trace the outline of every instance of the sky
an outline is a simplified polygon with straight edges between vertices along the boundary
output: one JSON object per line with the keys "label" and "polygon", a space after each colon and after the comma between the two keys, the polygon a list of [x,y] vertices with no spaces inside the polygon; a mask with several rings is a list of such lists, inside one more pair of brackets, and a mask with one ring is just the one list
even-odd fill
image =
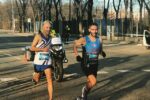
{"label": "sky", "polygon": [[0,2],[5,2],[7,0],[0,0]]}

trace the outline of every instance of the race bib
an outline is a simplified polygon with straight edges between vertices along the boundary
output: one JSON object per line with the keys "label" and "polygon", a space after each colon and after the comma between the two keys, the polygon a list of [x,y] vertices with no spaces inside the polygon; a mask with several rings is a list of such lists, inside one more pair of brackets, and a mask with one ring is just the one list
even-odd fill
{"label": "race bib", "polygon": [[49,60],[49,56],[50,58],[49,53],[45,52],[44,52],[40,52],[38,56],[39,60]]}
{"label": "race bib", "polygon": [[99,57],[95,54],[89,54],[89,58],[92,59],[92,58],[96,58]]}

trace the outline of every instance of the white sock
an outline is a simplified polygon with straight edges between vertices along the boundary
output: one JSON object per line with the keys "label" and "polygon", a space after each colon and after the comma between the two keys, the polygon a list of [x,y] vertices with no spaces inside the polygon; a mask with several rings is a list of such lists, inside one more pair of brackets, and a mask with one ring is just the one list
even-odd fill
{"label": "white sock", "polygon": [[82,89],[82,93],[81,97],[84,97],[87,91],[87,86],[84,86]]}

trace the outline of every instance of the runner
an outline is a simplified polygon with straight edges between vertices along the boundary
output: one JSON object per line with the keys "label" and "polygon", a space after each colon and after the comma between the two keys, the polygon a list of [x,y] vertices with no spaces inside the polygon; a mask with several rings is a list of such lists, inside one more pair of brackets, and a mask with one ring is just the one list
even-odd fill
{"label": "runner", "polygon": [[[106,57],[106,55],[104,51],[102,49],[102,40],[101,38],[97,36],[98,28],[96,23],[91,23],[89,26],[88,30],[90,34],[87,36],[79,38],[81,39],[75,40],[74,47],[74,51],[77,61],[81,62],[81,67],[83,71],[87,77],[87,81],[86,85],[82,88],[82,95],[78,97],[77,96],[77,100],[87,100],[87,96],[89,92],[96,84],[96,79],[98,67],[98,55],[101,53],[103,57]],[[78,55],[77,47],[82,46],[83,50],[83,53],[82,54],[83,58],[82,59],[80,55]]]}
{"label": "runner", "polygon": [[32,43],[31,47],[31,51],[35,51],[34,66],[35,71],[33,76],[33,80],[35,83],[39,82],[40,78],[40,73],[44,71],[44,72],[46,76],[48,86],[49,100],[52,100],[53,94],[52,76],[51,63],[52,63],[51,60],[49,51],[51,39],[49,35],[51,27],[50,21],[45,21],[43,24],[43,26],[41,32],[38,32],[40,33],[36,35]]}

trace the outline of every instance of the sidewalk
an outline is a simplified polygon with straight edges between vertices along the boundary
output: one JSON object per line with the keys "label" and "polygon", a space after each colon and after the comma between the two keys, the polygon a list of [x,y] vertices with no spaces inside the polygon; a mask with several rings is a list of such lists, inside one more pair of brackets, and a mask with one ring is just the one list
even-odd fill
{"label": "sidewalk", "polygon": [[7,33],[9,34],[17,36],[34,36],[36,34],[34,33]]}
{"label": "sidewalk", "polygon": [[[112,41],[105,39],[103,39],[103,42],[104,46],[109,44],[110,45],[114,45],[112,44],[116,45],[114,44],[119,45],[124,45],[126,44],[137,43],[133,40],[127,40],[129,41],[125,40],[124,41],[122,40],[112,40]],[[24,36],[22,37],[26,36],[24,37],[33,36],[36,34],[32,32],[33,33],[15,33],[9,32],[6,34],[10,34],[14,36]],[[74,40],[75,40],[79,37],[78,36],[72,35],[72,37],[70,37],[70,41],[67,41],[69,42],[63,44],[68,45],[73,44]]]}

